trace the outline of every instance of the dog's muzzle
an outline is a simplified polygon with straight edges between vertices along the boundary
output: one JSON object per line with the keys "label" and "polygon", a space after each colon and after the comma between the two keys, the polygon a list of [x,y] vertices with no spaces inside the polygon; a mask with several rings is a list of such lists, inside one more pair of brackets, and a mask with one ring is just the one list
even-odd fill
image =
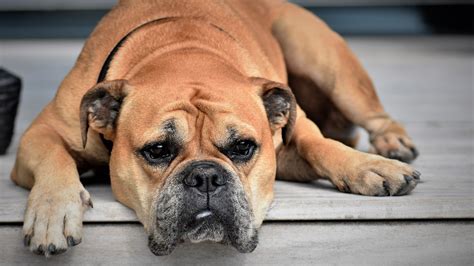
{"label": "dog's muzzle", "polygon": [[243,188],[238,176],[214,161],[194,161],[185,166],[182,171],[172,177],[169,177],[154,203],[156,215],[153,230],[150,234],[149,241],[150,250],[156,255],[165,255],[171,253],[179,241],[186,240],[195,243],[207,240],[232,245],[241,252],[250,252],[254,250],[258,241],[257,231],[253,223],[253,215]]}

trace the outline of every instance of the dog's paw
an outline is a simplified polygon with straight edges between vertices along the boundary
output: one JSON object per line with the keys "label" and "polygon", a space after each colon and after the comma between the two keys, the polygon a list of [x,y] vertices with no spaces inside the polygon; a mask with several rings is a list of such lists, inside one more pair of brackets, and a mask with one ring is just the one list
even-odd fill
{"label": "dog's paw", "polygon": [[414,189],[419,181],[421,174],[410,166],[404,163],[394,160],[386,159],[376,155],[371,155],[365,154],[365,159],[359,160],[345,170],[343,174],[333,182],[340,191],[350,193],[372,196],[394,196],[405,195]]}
{"label": "dog's paw", "polygon": [[65,252],[68,248],[76,245],[80,243],[82,238],[82,225],[83,213],[88,207],[92,207],[89,193],[85,190],[81,184],[73,185],[66,185],[59,188],[53,184],[48,184],[48,186],[38,184],[33,187],[29,196],[27,207],[25,214],[23,229],[24,239],[24,244],[34,253],[47,256],[56,255]]}
{"label": "dog's paw", "polygon": [[408,136],[403,128],[396,122],[392,122],[392,124],[381,132],[373,133],[370,136],[371,148],[370,152],[378,154],[387,158],[394,159],[407,163],[411,162],[416,159],[419,153],[412,141]]}

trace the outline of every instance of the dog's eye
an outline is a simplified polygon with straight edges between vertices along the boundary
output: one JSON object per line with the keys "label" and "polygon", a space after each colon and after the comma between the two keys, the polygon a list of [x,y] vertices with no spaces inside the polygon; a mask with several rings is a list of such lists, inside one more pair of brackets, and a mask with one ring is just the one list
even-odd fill
{"label": "dog's eye", "polygon": [[149,145],[142,150],[142,154],[145,158],[148,161],[155,164],[169,162],[174,156],[172,150],[168,144],[164,143],[155,143],[157,144],[153,144]]}
{"label": "dog's eye", "polygon": [[249,160],[252,156],[254,152],[256,145],[253,141],[247,140],[240,140],[236,142],[235,142],[229,151],[229,152],[228,156],[233,160],[245,161]]}
{"label": "dog's eye", "polygon": [[167,146],[166,146],[162,144],[156,144],[147,149],[147,151],[146,151],[151,159],[165,158],[170,156],[170,152]]}

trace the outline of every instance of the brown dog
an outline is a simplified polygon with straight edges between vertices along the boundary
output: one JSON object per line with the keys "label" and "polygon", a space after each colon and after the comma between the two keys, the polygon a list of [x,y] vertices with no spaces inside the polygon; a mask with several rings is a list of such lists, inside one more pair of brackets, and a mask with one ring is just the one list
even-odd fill
{"label": "brown dog", "polygon": [[[275,176],[289,180],[329,179],[340,191],[366,195],[383,196],[406,194],[416,186],[420,174],[406,164],[383,156],[408,162],[416,158],[417,152],[402,126],[393,120],[384,112],[369,78],[341,38],[312,14],[292,4],[278,1],[120,1],[99,24],[86,43],[74,67],[62,83],[54,98],[23,135],[11,179],[19,185],[31,189],[24,224],[25,244],[34,252],[47,255],[57,254],[80,242],[83,212],[92,205],[89,194],[79,180],[80,171],[109,163],[113,193],[118,200],[135,211],[149,236],[149,248],[156,255],[169,254],[182,239],[196,242],[207,240],[231,244],[242,252],[251,252],[256,246],[258,229],[272,200]],[[382,156],[363,153],[350,148],[356,141],[353,131],[356,125],[368,130],[374,151]]]}

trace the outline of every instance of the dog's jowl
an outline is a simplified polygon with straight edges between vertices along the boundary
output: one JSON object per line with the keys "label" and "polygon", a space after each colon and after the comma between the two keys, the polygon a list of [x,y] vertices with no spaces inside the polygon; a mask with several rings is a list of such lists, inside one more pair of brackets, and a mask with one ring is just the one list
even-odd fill
{"label": "dog's jowl", "polygon": [[[109,165],[112,190],[116,199],[133,210],[147,232],[149,249],[156,255],[170,254],[179,243],[209,241],[231,245],[241,252],[252,252],[257,246],[258,230],[273,199],[273,187],[276,177],[287,180],[310,181],[319,178],[329,179],[339,191],[372,196],[404,195],[414,189],[421,174],[407,164],[419,154],[403,127],[386,113],[379,101],[371,81],[343,40],[314,15],[295,5],[276,0],[204,1],[134,1],[122,1],[100,22],[87,41],[74,67],[61,84],[56,96],[44,109],[23,135],[11,177],[16,184],[31,189],[24,221],[25,244],[31,251],[48,256],[60,253],[81,242],[83,213],[92,205],[91,197],[81,183],[79,169],[86,170],[103,165]],[[353,149],[357,139],[354,129],[357,125],[369,131],[372,153],[364,153]]]}

